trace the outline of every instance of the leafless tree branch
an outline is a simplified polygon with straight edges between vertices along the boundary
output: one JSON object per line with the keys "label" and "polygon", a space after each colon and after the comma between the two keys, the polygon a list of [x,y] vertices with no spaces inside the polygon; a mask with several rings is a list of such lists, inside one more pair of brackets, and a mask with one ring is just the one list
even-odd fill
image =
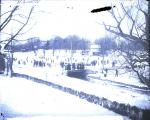
{"label": "leafless tree branch", "polygon": [[0,33],[10,21],[14,13],[18,8],[20,6],[15,6],[11,13],[9,15],[3,22],[0,26]]}
{"label": "leafless tree branch", "polygon": [[[129,45],[129,48],[124,49],[126,50],[120,49],[120,53],[124,58],[126,62],[130,67],[133,72],[137,75],[141,82],[145,84],[150,88],[150,81],[148,80],[148,76],[146,76],[144,75],[144,71],[141,70],[145,68],[143,68],[139,65],[150,65],[149,60],[149,35],[150,31],[149,24],[149,19],[147,18],[150,18],[149,14],[150,12],[150,4],[148,1],[148,12],[142,9],[140,5],[140,3],[136,4],[136,10],[135,7],[131,7],[128,9],[125,8],[123,4],[121,4],[122,12],[123,10],[124,15],[121,16],[119,13],[117,18],[117,15],[113,9],[110,13],[112,16],[113,20],[115,20],[117,24],[116,26],[108,25],[103,23],[104,26],[106,31],[107,31],[123,38],[128,41],[129,44],[132,43],[136,43],[142,46],[143,46],[142,51],[141,52],[132,50],[135,49],[133,47],[131,50],[131,46]],[[132,25],[129,27],[129,32],[124,32],[122,26],[121,27],[122,21],[126,18],[128,19],[127,23],[128,22]],[[143,21],[145,16],[145,21],[141,22],[138,20],[139,16],[143,13]],[[138,68],[137,66],[138,64]]]}
{"label": "leafless tree branch", "polygon": [[28,19],[26,21],[20,29],[8,40],[8,43],[3,47],[6,48],[9,44],[21,31],[27,24],[31,16],[32,10],[33,12],[34,7],[32,7],[29,13]]}

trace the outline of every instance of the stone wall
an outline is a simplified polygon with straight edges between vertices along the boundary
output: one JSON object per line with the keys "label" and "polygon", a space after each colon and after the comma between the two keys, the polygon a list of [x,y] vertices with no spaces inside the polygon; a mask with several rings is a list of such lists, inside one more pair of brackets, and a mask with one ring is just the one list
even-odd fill
{"label": "stone wall", "polygon": [[119,103],[116,101],[111,101],[103,97],[96,96],[91,94],[86,93],[83,91],[74,90],[74,89],[62,86],[51,82],[45,81],[44,80],[33,77],[27,75],[16,73],[14,73],[13,76],[16,77],[27,78],[25,79],[31,80],[35,82],[41,83],[52,87],[68,93],[74,95],[91,103],[99,105],[112,111],[122,115],[125,116],[126,116],[133,120],[150,120],[150,110],[147,110],[139,108],[138,107],[129,105],[130,104]]}

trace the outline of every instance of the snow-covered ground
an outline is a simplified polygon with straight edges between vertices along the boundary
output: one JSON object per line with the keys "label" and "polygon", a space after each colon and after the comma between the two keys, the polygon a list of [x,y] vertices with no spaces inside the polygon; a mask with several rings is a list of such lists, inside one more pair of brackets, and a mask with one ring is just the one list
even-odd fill
{"label": "snow-covered ground", "polygon": [[[107,76],[106,77],[100,72],[102,71],[97,72],[97,74],[92,74],[88,76],[91,77],[89,76],[93,77],[103,80],[108,80],[118,82],[127,84],[141,87],[147,87],[147,86],[141,83],[136,77],[132,77],[130,73],[123,74],[119,74],[117,78],[115,75],[115,70],[108,70]],[[123,73],[123,70],[119,70],[122,71]],[[99,81],[94,81],[97,82]]]}
{"label": "snow-covered ground", "polygon": [[[8,120],[31,120],[52,119],[57,120],[61,118],[66,120],[83,119],[105,119],[111,119],[114,117],[115,120],[121,120],[124,118],[119,115],[101,107],[94,104],[89,103],[76,97],[63,92],[41,84],[26,80],[22,78],[11,78],[3,76],[0,76],[0,110],[8,116],[15,115],[17,118],[8,118]],[[31,76],[42,79],[46,81],[52,82],[56,84],[76,90],[80,91],[84,91],[85,93],[92,94],[97,96],[106,98],[112,101],[116,101],[122,103],[128,104],[142,108],[150,109],[150,98],[147,94],[143,94],[138,92],[114,86],[105,82],[101,82],[101,81],[97,79],[93,79],[90,81],[86,81],[74,78],[71,78],[64,75],[60,66],[60,61],[69,62],[70,60],[70,52],[60,51],[55,51],[55,55],[53,57],[53,51],[44,51],[40,50],[36,53],[32,52],[20,53],[22,52],[14,53],[14,57],[18,60],[14,61],[13,68],[14,72]],[[96,74],[92,74],[92,76],[98,77],[101,79],[114,81],[139,86],[146,87],[142,84],[135,78],[134,78],[129,74],[119,74],[118,78],[115,75],[115,70],[118,66],[116,63],[115,69],[109,69],[106,78],[101,72],[103,65],[99,62],[102,62],[103,58],[95,56],[94,57],[81,55],[79,50],[74,56],[73,62],[84,62],[89,63],[94,60],[97,60],[98,62],[96,66],[90,66],[90,69],[97,72]],[[111,58],[113,56],[108,56],[105,60],[105,62],[109,62],[105,66],[106,68],[112,68],[112,61],[115,61],[115,57]],[[45,67],[33,66],[33,60],[41,61],[46,63]],[[48,63],[52,64],[49,67],[47,64]],[[17,63],[19,59],[20,63]],[[124,72],[123,70],[118,72]],[[22,115],[27,115],[25,116],[19,116]]]}
{"label": "snow-covered ground", "polygon": [[61,70],[57,67],[47,68],[49,67],[44,68],[44,69],[39,67],[37,68],[29,66],[27,67],[24,66],[22,70],[22,68],[17,68],[17,67],[13,70],[16,71],[18,73],[25,74],[51,82],[61,85],[65,87],[68,87],[79,91],[83,91],[87,93],[95,95],[106,98],[113,101],[118,101],[119,103],[123,103],[133,105],[141,108],[145,108],[150,109],[150,99],[149,95],[144,94],[133,91],[128,90],[123,88],[119,88],[115,86],[110,85],[105,83],[95,82],[91,82],[82,80],[75,78],[71,78],[64,75],[61,75]]}
{"label": "snow-covered ground", "polygon": [[11,78],[3,76],[0,76],[0,112],[2,112],[7,118],[8,116],[7,120],[51,120],[49,119],[58,120],[92,120],[90,119],[95,120],[101,119],[106,120],[110,119],[119,120],[128,120],[128,118],[115,113],[97,105],[93,104],[90,103],[77,97],[58,90],[42,84],[33,82],[22,78]]}
{"label": "snow-covered ground", "polygon": [[[100,78],[101,79],[107,79],[113,81],[120,82],[124,83],[139,86],[144,87],[147,85],[142,84],[133,74],[132,72],[126,72],[126,70],[124,69],[120,69],[119,66],[121,66],[125,61],[123,57],[122,56],[118,56],[118,53],[111,53],[107,55],[109,56],[95,56],[85,55],[81,55],[81,51],[75,51],[77,52],[73,54],[73,57],[72,62],[82,62],[88,64],[92,63],[91,62],[96,60],[97,62],[96,66],[88,66],[86,67],[98,73],[96,74],[92,74],[92,76],[95,76]],[[52,50],[39,50],[35,52],[18,52],[14,53],[14,58],[17,58],[17,60],[20,60],[21,64],[18,66],[17,62],[19,61],[14,62],[14,66],[15,66],[20,67],[25,61],[26,66],[33,66],[33,61],[35,60],[45,62],[46,64],[49,63],[53,66],[54,64],[54,66],[58,65],[57,67],[59,66],[61,61],[66,62],[70,62],[71,52],[72,51],[60,50],[55,50],[55,52]],[[104,74],[102,74],[103,67],[104,69],[107,68],[108,70],[107,77],[104,77]],[[118,69],[118,77],[115,77],[115,70]],[[112,65],[113,61],[115,64],[115,66],[113,68]]]}
{"label": "snow-covered ground", "polygon": [[[108,84],[106,84],[106,82],[103,83],[93,79],[92,82],[83,81],[75,78],[70,78],[66,76],[62,75],[62,70],[60,66],[60,61],[67,60],[70,56],[70,52],[60,51],[55,51],[55,56],[53,56],[52,51],[49,50],[44,52],[40,49],[36,54],[36,56],[34,52],[20,53],[15,53],[14,55],[18,60],[22,60],[29,61],[25,64],[19,64],[16,62],[14,62],[14,72],[24,74],[38,78],[58,84],[63,86],[66,87],[72,88],[79,91],[83,91],[87,93],[96,95],[102,97],[108,98],[110,100],[128,104],[140,107],[141,108],[146,108],[150,109],[150,98],[148,95],[128,90],[123,88],[119,88]],[[145,85],[141,84],[137,79],[130,76],[130,74],[119,74],[116,78],[114,70],[108,70],[108,74],[106,78],[104,76],[101,72],[102,63],[101,65],[100,62],[104,58],[95,56],[92,57],[79,55],[81,54],[77,52],[75,57],[74,60],[81,61],[89,61],[98,60],[99,62],[97,66],[90,66],[90,69],[92,69],[99,72],[96,74],[92,74],[95,76],[100,77],[100,79],[105,79],[113,81],[120,82],[133,85],[145,87]],[[44,62],[49,62],[53,60],[55,61],[51,63],[51,67],[45,66],[47,67],[33,67],[33,62],[31,61],[35,59],[36,57],[36,60],[48,60]],[[115,56],[111,59],[112,55],[108,55],[108,57],[104,59],[106,63],[108,62],[108,64],[105,64],[108,67],[112,68],[111,65],[112,65],[112,61],[118,60],[118,64],[114,65],[116,66],[116,68],[119,63],[119,59],[123,59],[121,58],[116,59]],[[123,70],[119,72],[124,72]]]}

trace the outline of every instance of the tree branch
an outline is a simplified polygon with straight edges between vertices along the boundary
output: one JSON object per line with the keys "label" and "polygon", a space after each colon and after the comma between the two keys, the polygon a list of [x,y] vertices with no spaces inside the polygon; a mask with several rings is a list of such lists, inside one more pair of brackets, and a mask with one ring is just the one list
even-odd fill
{"label": "tree branch", "polygon": [[0,26],[0,30],[1,32],[10,21],[14,13],[18,8],[20,6],[15,6],[11,13],[10,14],[4,21]]}
{"label": "tree branch", "polygon": [[34,7],[32,7],[29,13],[28,19],[26,21],[22,27],[9,39],[8,42],[4,47],[5,50],[6,48],[9,44],[21,31],[27,24],[31,16],[32,10],[33,12]]}

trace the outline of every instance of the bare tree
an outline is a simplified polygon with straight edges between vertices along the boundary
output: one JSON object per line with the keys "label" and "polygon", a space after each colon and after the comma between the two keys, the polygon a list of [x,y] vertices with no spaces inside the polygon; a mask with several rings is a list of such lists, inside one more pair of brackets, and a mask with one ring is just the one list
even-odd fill
{"label": "bare tree", "polygon": [[[149,52],[150,32],[150,8],[150,2],[148,1],[147,1],[138,0],[133,3],[135,4],[130,4],[130,6],[124,6],[122,3],[120,4],[121,10],[118,8],[114,8],[110,11],[109,12],[116,23],[116,26],[108,25],[105,23],[103,23],[104,26],[106,30],[116,35],[121,37],[127,41],[128,43],[127,49],[119,49],[121,56],[122,54],[126,61],[126,63],[133,72],[134,72],[141,82],[145,84],[150,88],[149,69],[150,62],[149,61]],[[131,46],[130,44],[134,42],[136,47],[137,44],[140,44],[141,46],[140,50],[133,50],[133,47],[131,50]],[[128,26],[128,31],[126,27],[126,31],[124,27],[125,27]]]}
{"label": "bare tree", "polygon": [[[0,9],[1,7],[0,13],[0,17],[1,21],[0,22],[0,31],[1,35],[0,40],[0,53],[5,53],[3,52],[9,49],[9,53],[8,51],[6,56],[8,57],[6,64],[7,62],[7,70],[9,70],[12,75],[13,69],[12,71],[13,58],[13,54],[11,50],[10,51],[11,47],[9,46],[11,46],[13,41],[16,40],[16,37],[22,34],[23,33],[21,33],[28,23],[31,17],[31,15],[33,12],[35,5],[36,4],[32,4],[29,9],[30,10],[26,10],[27,12],[20,10],[24,7],[24,3],[29,2],[31,2],[32,1],[26,0],[18,0],[10,1],[13,3],[9,4],[9,8],[6,10],[3,9],[5,5],[8,5],[9,0],[7,1],[2,0],[1,2],[0,0]],[[12,29],[12,24],[14,28],[15,26],[15,30],[13,32],[10,30],[8,29]],[[37,2],[37,0],[33,1],[32,2]],[[8,37],[3,37],[4,35]]]}

